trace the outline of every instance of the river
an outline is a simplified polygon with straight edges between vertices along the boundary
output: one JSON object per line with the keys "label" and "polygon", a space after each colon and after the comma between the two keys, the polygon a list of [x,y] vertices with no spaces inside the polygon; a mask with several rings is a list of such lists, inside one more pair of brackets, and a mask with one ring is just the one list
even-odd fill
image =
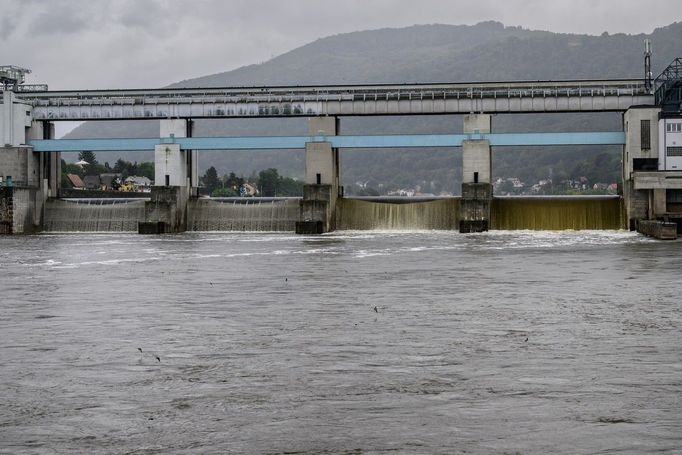
{"label": "river", "polygon": [[445,231],[402,232],[352,231],[313,237],[260,233],[196,233],[161,237],[130,234],[62,234],[0,238],[0,453],[179,453],[314,454],[322,453],[613,454],[682,453],[682,317],[680,311],[682,242],[658,242],[625,231],[501,232],[466,235]]}

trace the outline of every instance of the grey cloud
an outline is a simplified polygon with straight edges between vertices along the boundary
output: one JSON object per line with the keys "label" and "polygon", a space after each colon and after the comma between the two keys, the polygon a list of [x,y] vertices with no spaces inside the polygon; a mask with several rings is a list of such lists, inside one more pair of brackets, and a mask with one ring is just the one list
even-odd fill
{"label": "grey cloud", "polygon": [[95,24],[93,23],[92,16],[85,14],[87,10],[79,9],[75,3],[59,2],[54,2],[60,6],[59,8],[49,8],[51,4],[42,3],[41,11],[34,17],[31,26],[32,33],[39,35],[69,34],[77,34],[86,29],[92,28]]}
{"label": "grey cloud", "polygon": [[0,38],[5,39],[9,37],[13,33],[16,28],[17,23],[13,18],[5,16],[0,21]]}
{"label": "grey cloud", "polygon": [[[263,61],[325,36],[361,30],[429,23],[469,24],[496,19],[506,24],[553,31],[600,34],[604,31],[632,33],[651,32],[654,28],[682,18],[678,0],[657,0],[655,9],[640,0],[621,0],[617,2],[586,0],[468,0],[346,0],[334,2],[326,0],[3,0],[3,14],[0,20],[0,34],[4,42],[2,64],[19,64],[33,69],[32,82],[46,82],[54,88],[145,87],[160,86],[184,79],[226,71],[242,66]],[[63,68],[70,68],[66,76]]]}

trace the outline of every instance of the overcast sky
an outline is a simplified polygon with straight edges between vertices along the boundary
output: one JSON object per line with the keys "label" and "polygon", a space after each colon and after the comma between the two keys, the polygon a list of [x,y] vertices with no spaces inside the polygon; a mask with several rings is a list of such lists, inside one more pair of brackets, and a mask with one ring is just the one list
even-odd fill
{"label": "overcast sky", "polygon": [[150,87],[161,86],[184,79],[231,70],[244,65],[261,62],[324,36],[360,30],[436,23],[471,24],[491,19],[532,29],[595,34],[608,33],[649,33],[655,28],[682,19],[682,4],[679,0],[400,0],[52,0],[0,0],[0,37],[2,41],[0,65],[11,64],[33,69],[27,83],[48,83],[51,89]]}

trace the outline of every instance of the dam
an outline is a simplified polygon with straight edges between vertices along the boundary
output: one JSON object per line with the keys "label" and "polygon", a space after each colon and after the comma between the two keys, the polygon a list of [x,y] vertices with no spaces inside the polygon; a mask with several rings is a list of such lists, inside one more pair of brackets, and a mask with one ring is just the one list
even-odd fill
{"label": "dam", "polygon": [[[650,79],[421,84],[379,84],[360,86],[336,86],[70,91],[49,91],[46,86],[24,84],[25,68],[0,66],[2,93],[0,132],[5,145],[0,148],[0,233],[129,231],[143,233],[171,233],[187,231],[286,231],[302,234],[318,234],[339,230],[390,229],[423,229],[456,230],[463,233],[525,229],[638,229],[653,225],[672,236],[682,218],[682,159],[678,149],[682,143],[682,62],[677,58],[654,82]],[[491,148],[501,146],[542,146],[615,145],[622,146],[622,192],[617,197],[493,197]],[[449,147],[462,149],[462,197],[419,199],[345,198],[340,171],[340,150],[347,148],[412,148],[417,147]],[[198,151],[262,150],[305,149],[305,179],[302,198],[198,198]],[[61,197],[61,153],[79,151],[155,151],[155,184],[148,198],[132,200],[75,200]],[[534,113],[545,114],[579,112],[620,112],[623,116],[623,131],[494,133],[490,116],[500,113]],[[340,126],[343,116],[435,115],[463,114],[463,134],[385,135],[341,135]],[[206,118],[255,118],[263,117],[308,117],[307,136],[220,137],[195,137],[194,120]],[[143,139],[54,139],[54,121],[159,119],[159,137]]]}
{"label": "dam", "polygon": [[[491,201],[491,230],[615,230],[626,229],[622,199],[618,196],[522,197],[524,196],[495,198]],[[412,201],[408,198],[379,198],[338,198],[335,217],[337,230],[458,230],[461,218],[460,211],[461,197],[429,198],[425,200]],[[244,232],[295,232],[301,198],[197,198],[188,202],[186,231],[199,232],[239,231]],[[139,224],[145,221],[145,199],[54,199],[46,201],[43,232],[137,232]]]}

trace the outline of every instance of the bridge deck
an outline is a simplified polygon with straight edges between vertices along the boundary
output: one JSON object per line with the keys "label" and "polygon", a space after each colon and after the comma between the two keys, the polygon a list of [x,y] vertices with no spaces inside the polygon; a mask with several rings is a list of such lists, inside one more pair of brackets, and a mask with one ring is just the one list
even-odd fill
{"label": "bridge deck", "polygon": [[33,117],[38,120],[87,120],[246,117],[279,117],[329,115],[385,115],[487,113],[578,112],[623,111],[632,105],[651,104],[654,98],[647,90],[643,81],[638,79],[619,79],[613,80],[539,81],[433,84],[392,84],[305,86],[208,88],[191,88],[18,92],[16,97],[33,106]]}

